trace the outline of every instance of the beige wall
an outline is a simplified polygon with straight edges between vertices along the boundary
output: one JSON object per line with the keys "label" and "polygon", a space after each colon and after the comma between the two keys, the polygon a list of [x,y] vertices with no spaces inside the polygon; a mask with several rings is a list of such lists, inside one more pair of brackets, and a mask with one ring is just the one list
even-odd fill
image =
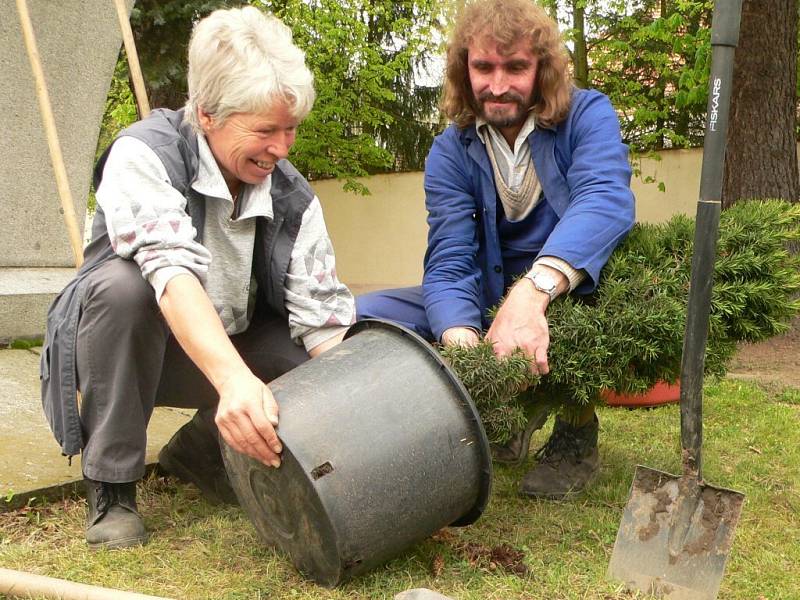
{"label": "beige wall", "polygon": [[[427,231],[422,172],[375,176],[361,181],[371,190],[372,196],[362,196],[343,192],[341,182],[333,180],[317,181],[312,184],[322,202],[327,225],[336,251],[338,271],[341,279],[353,287],[355,292],[389,286],[417,285],[421,280]],[[647,222],[662,222],[679,212],[694,215],[698,196],[702,149],[663,151],[660,160],[644,159],[641,165],[641,176],[633,179],[632,186],[636,199],[637,220]],[[643,183],[647,175],[665,183],[665,192],[660,192],[656,183]]]}
{"label": "beige wall", "polygon": [[420,284],[422,274],[422,261],[425,251],[427,230],[422,177],[422,172],[387,175],[377,175],[361,181],[370,188],[371,196],[364,196],[343,192],[341,182],[334,180],[311,182],[322,203],[326,222],[336,252],[338,273],[342,280],[353,287],[356,294],[363,289]]}
{"label": "beige wall", "polygon": [[[633,179],[631,186],[636,198],[636,212],[638,221],[654,223],[663,222],[678,212],[694,216],[699,195],[700,172],[702,161],[702,149],[690,149],[686,150],[669,150],[660,152],[661,160],[646,159],[641,162],[641,174]],[[657,182],[663,182],[665,187],[664,192],[659,191]],[[655,178],[656,183],[643,183],[647,177]]]}

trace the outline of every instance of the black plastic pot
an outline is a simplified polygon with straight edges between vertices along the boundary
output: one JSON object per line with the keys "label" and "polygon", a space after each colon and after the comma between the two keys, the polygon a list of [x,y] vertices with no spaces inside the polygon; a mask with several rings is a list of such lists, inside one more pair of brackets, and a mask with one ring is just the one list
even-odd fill
{"label": "black plastic pot", "polygon": [[272,469],[225,446],[223,453],[230,478],[241,503],[265,544],[281,547],[301,573],[324,586],[334,586],[389,559],[443,527],[469,525],[479,518],[489,500],[492,474],[488,441],[474,404],[461,383],[428,343],[403,327],[371,319],[354,325],[343,343],[270,383],[270,387],[280,407],[279,435],[284,447],[280,469]]}

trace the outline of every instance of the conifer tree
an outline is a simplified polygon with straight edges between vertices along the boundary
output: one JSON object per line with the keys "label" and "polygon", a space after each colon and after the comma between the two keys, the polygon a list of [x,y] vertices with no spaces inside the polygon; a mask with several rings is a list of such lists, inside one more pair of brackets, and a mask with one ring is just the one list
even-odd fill
{"label": "conifer tree", "polygon": [[[678,215],[664,225],[637,224],[624,243],[613,254],[602,273],[599,286],[592,295],[584,297],[572,295],[557,299],[548,309],[551,342],[548,354],[551,373],[542,379],[532,375],[526,358],[519,352],[507,359],[497,359],[486,340],[474,348],[448,347],[440,349],[472,395],[491,441],[503,443],[524,425],[530,405],[542,403],[566,404],[567,411],[601,403],[604,388],[621,393],[642,393],[661,380],[671,382],[679,380],[694,229],[694,220]],[[722,213],[705,366],[709,376],[723,376],[739,341],[759,341],[786,331],[790,319],[800,312],[800,256],[788,252],[788,244],[800,242],[800,205],[779,201],[755,201],[737,204]]]}

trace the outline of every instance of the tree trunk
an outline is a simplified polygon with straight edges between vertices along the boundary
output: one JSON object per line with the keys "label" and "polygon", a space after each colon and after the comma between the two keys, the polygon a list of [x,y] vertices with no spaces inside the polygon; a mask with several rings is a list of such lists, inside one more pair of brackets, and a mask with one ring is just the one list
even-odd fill
{"label": "tree trunk", "polygon": [[[665,117],[659,116],[656,122],[656,126],[659,133],[658,137],[657,146],[658,149],[663,149],[665,146],[665,139],[664,130],[666,123]],[[664,107],[667,103],[666,81],[660,77],[656,85],[658,90],[658,94],[660,98],[660,105]],[[666,20],[670,14],[667,0],[660,0],[660,17],[662,20]]]}
{"label": "tree trunk", "polygon": [[725,179],[722,198],[724,208],[741,199],[764,198],[779,198],[796,202],[800,191],[798,176],[796,125],[797,32],[798,24],[797,0],[743,0],[739,45],[736,51],[732,87],[731,107],[725,165]]}
{"label": "tree trunk", "polygon": [[574,81],[576,85],[581,88],[588,88],[588,61],[586,40],[585,33],[585,7],[584,0],[573,0],[572,4],[573,14],[573,27],[575,36],[574,41],[573,63],[574,69]]}

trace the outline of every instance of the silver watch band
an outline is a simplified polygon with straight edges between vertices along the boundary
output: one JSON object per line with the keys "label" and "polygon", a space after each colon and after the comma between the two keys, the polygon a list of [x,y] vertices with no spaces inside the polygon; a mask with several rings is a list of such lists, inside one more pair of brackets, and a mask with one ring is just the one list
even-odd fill
{"label": "silver watch band", "polygon": [[524,277],[530,280],[538,291],[548,294],[550,303],[558,297],[558,293],[556,280],[548,273],[541,271],[533,271],[525,274]]}

